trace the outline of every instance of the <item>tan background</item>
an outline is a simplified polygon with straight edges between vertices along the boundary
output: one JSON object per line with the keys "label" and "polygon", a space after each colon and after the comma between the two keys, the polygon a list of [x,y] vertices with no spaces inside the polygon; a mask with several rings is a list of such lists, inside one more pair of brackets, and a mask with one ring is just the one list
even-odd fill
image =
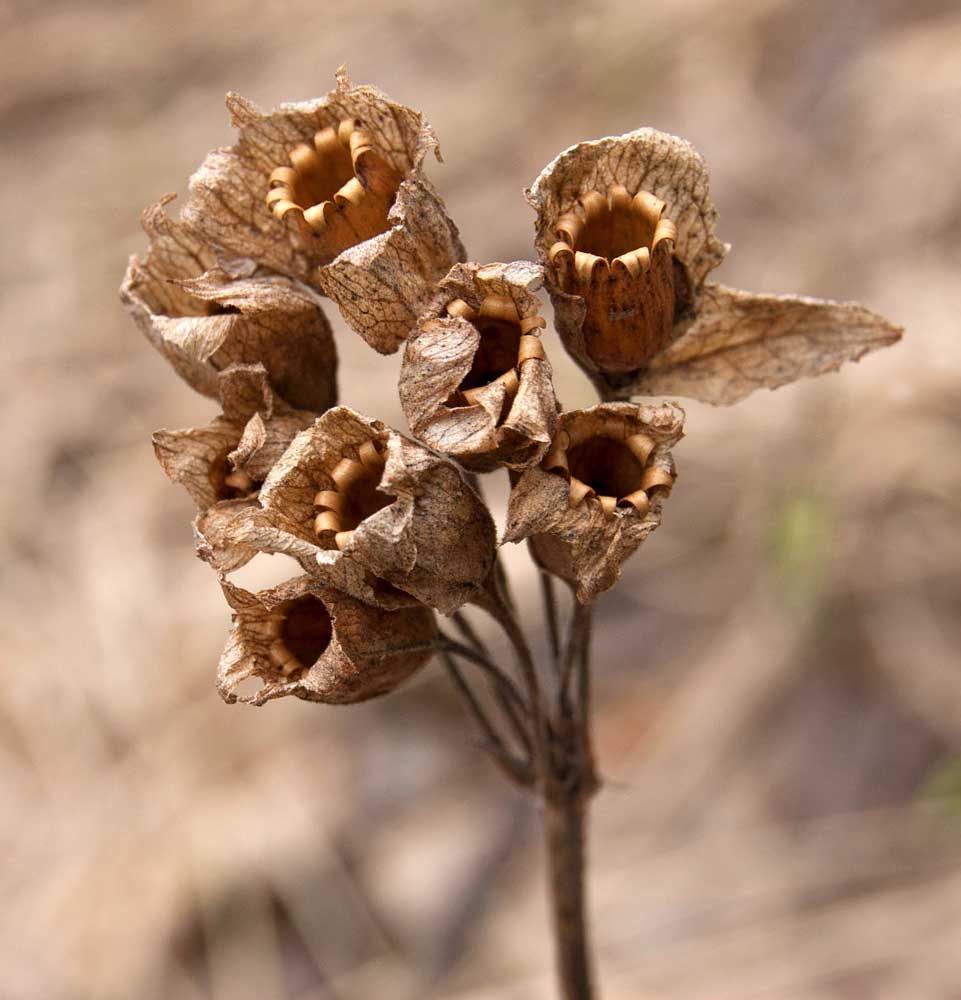
{"label": "tan background", "polygon": [[[529,257],[533,220],[520,191],[567,144],[650,124],[691,139],[710,163],[722,237],[735,245],[718,277],[753,290],[860,299],[909,329],[901,346],[823,380],[757,396],[729,412],[691,405],[678,487],[659,530],[597,612],[598,736],[607,780],[593,827],[594,923],[608,999],[961,998],[961,517],[961,414],[958,409],[961,236],[961,14],[951,0],[531,3],[135,3],[0,2],[0,219],[0,313],[4,341],[0,737],[0,995],[7,1000],[534,998],[550,996],[535,817],[497,781],[438,667],[385,701],[345,711],[281,702],[258,711],[224,707],[212,684],[228,616],[210,571],[192,557],[188,497],[165,481],[150,452],[150,431],[207,421],[213,406],[190,392],[138,336],[115,297],[128,253],[143,250],[138,210],[168,190],[181,190],[208,148],[232,140],[221,98],[233,88],[265,105],[322,94],[339,64],[428,114],[448,162],[431,171],[477,260]],[[338,322],[344,401],[396,423],[395,359],[376,358]],[[589,388],[550,338],[566,406],[590,402]],[[533,582],[522,549],[509,555],[538,631]],[[242,580],[267,582],[278,569],[259,559]]]}

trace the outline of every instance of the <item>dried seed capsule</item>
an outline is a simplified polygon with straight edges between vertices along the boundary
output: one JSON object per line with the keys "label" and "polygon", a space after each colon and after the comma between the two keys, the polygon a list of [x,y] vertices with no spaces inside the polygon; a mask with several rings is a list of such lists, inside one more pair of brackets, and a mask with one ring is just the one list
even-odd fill
{"label": "dried seed capsule", "polygon": [[392,608],[421,602],[448,614],[479,594],[489,576],[495,552],[495,529],[487,509],[454,463],[346,407],[332,409],[296,437],[269,474],[259,494],[262,511],[254,517],[253,544],[259,551],[287,553],[324,584],[383,607]]}
{"label": "dried seed capsule", "polygon": [[263,364],[275,392],[293,407],[321,412],[337,402],[337,357],[330,326],[318,304],[307,292],[283,277],[246,271],[241,276],[218,268],[213,251],[191,228],[168,218],[163,207],[175,196],[170,195],[143,213],[142,224],[151,241],[145,259],[131,257],[120,295],[144,335],[194,389],[205,395],[217,397],[219,373],[234,364]]}
{"label": "dried seed capsule", "polygon": [[351,87],[344,71],[338,72],[336,88],[320,100],[286,104],[267,115],[237,94],[228,95],[228,109],[240,133],[236,146],[211,152],[192,180],[184,217],[222,256],[242,256],[272,270],[300,279],[336,302],[348,324],[382,354],[396,351],[433,294],[435,284],[464,253],[456,228],[422,169],[425,156],[439,153],[435,135],[419,113],[395,103],[373,87]]}
{"label": "dried seed capsule", "polygon": [[646,395],[687,395],[709,403],[730,405],[760,387],[775,388],[803,376],[818,375],[900,338],[900,329],[858,305],[802,298],[755,295],[706,282],[707,275],[720,263],[727,249],[714,235],[716,213],[709,196],[708,174],[703,160],[685,140],[646,128],[622,136],[580,143],[560,154],[539,176],[527,196],[536,213],[537,252],[547,271],[546,284],[555,308],[555,323],[565,347],[593,381],[604,399]]}
{"label": "dried seed capsule", "polygon": [[[286,695],[332,704],[350,704],[380,696],[396,688],[428,661],[436,634],[435,618],[429,608],[418,606],[390,611],[368,605],[335,590],[321,586],[314,577],[302,576],[270,590],[253,595],[225,581],[221,584],[233,611],[234,625],[218,669],[218,687],[224,700],[259,704]],[[235,689],[249,677],[258,677],[264,684],[254,695],[238,695]]]}
{"label": "dried seed capsule", "polygon": [[472,471],[489,471],[502,465],[517,471],[541,460],[557,424],[557,406],[552,383],[552,373],[539,334],[545,322],[539,315],[539,302],[533,293],[541,285],[543,270],[527,261],[507,264],[456,265],[445,278],[430,308],[424,313],[407,344],[399,383],[401,402],[413,433],[433,448],[451,456]]}
{"label": "dried seed capsule", "polygon": [[315,416],[310,412],[293,410],[275,395],[262,365],[232,366],[218,375],[222,413],[205,427],[156,432],[153,436],[154,450],[170,481],[183,485],[199,509],[194,526],[199,555],[223,572],[229,572],[247,562],[256,552],[244,543],[246,516],[256,505],[257,494],[268,473],[299,431],[310,425]]}
{"label": "dried seed capsule", "polygon": [[544,568],[568,581],[575,588],[578,600],[586,604],[617,581],[622,563],[660,523],[661,504],[673,485],[675,471],[670,449],[682,436],[683,412],[672,404],[658,407],[611,403],[562,414],[557,435],[542,463],[524,472],[514,486],[509,503],[505,541],[529,540],[533,555]]}

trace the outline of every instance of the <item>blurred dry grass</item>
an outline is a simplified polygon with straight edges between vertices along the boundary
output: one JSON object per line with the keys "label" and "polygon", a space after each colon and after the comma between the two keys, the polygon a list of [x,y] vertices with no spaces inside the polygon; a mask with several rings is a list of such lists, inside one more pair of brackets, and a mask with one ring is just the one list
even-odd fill
{"label": "blurred dry grass", "polygon": [[[227,617],[210,572],[192,558],[187,498],[164,481],[148,447],[152,429],[206,421],[212,407],[181,386],[123,316],[115,294],[129,252],[142,249],[138,209],[184,181],[209,147],[231,140],[221,96],[235,88],[265,105],[324,92],[338,64],[428,113],[448,162],[432,172],[477,260],[529,257],[532,221],[520,193],[553,154],[575,141],[649,124],[689,137],[709,159],[723,236],[736,246],[720,278],[756,290],[859,299],[909,328],[902,346],[837,376],[754,398],[730,412],[691,406],[678,486],[664,525],[598,613],[599,737],[608,786],[598,803],[593,842],[595,929],[609,999],[961,998],[961,633],[960,192],[961,14],[951,0],[853,2],[503,3],[212,4],[6,1],[0,8],[3,392],[3,564],[0,617],[6,673],[0,695],[1,894],[0,993],[6,1000],[440,997],[527,999],[551,995],[534,819],[491,775],[443,678],[433,668],[406,691],[348,712],[284,702],[256,712],[222,706],[212,684]],[[398,424],[393,360],[374,358],[340,328],[345,400]],[[559,363],[559,391],[568,407],[589,401],[587,386],[570,365]],[[535,594],[521,551],[509,553],[534,616]],[[265,580],[278,569],[256,562],[245,578]]]}

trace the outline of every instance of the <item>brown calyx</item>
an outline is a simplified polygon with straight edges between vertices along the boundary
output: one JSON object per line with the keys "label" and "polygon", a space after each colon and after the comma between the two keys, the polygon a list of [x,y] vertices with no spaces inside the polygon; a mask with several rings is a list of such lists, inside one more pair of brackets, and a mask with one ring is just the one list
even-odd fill
{"label": "brown calyx", "polygon": [[688,299],[683,266],[672,257],[677,234],[675,224],[664,216],[666,204],[644,190],[632,196],[623,185],[613,185],[605,195],[595,190],[582,194],[575,206],[557,220],[553,229],[558,238],[547,255],[561,290],[586,299],[586,313],[582,327],[586,350],[601,372],[633,372],[668,344],[676,316]]}
{"label": "brown calyx", "polygon": [[347,545],[355,528],[364,520],[393,502],[396,498],[378,489],[386,463],[384,441],[372,439],[356,448],[356,457],[343,456],[330,472],[333,488],[318,491],[313,504],[320,510],[314,521],[314,532],[322,542],[331,543],[341,550]]}
{"label": "brown calyx", "polygon": [[288,677],[311,667],[326,651],[333,636],[333,624],[330,614],[322,601],[311,593],[277,607],[267,620],[266,627],[268,634],[273,637],[269,647],[269,657],[273,665],[283,674]]}
{"label": "brown calyx", "polygon": [[585,502],[598,503],[606,515],[613,515],[618,508],[625,509],[632,508],[643,517],[649,509],[649,493],[656,489],[671,490],[674,477],[666,470],[648,462],[656,443],[644,433],[635,433],[627,423],[611,417],[601,421],[587,420],[569,422],[565,429],[559,432],[541,466],[547,471],[564,476],[568,481],[571,506],[576,507]]}
{"label": "brown calyx", "polygon": [[488,294],[477,309],[460,299],[455,299],[446,306],[447,315],[464,319],[471,323],[480,334],[480,343],[475,353],[471,367],[447,405],[454,407],[477,403],[479,391],[494,383],[504,386],[507,406],[512,401],[519,387],[519,369],[525,360],[545,357],[540,338],[530,332],[546,325],[544,318],[539,316],[521,318],[513,300],[507,296]]}
{"label": "brown calyx", "polygon": [[386,231],[389,227],[387,216],[402,178],[377,151],[372,136],[354,119],[345,119],[336,126],[323,129],[314,135],[313,146],[301,143],[288,154],[292,166],[277,167],[270,175],[266,204],[279,220],[293,217],[304,237],[321,257],[330,261],[344,250]]}

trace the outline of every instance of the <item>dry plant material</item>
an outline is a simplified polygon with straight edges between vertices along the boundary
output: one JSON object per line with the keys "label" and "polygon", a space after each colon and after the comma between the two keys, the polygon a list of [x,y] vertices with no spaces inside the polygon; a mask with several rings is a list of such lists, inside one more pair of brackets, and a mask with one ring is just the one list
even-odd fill
{"label": "dry plant material", "polygon": [[529,539],[532,553],[543,568],[574,586],[578,600],[585,605],[616,582],[623,563],[659,524],[663,500],[672,489],[676,474],[670,449],[682,436],[683,412],[675,406],[640,406],[623,403],[611,403],[562,414],[557,434],[541,464],[523,473],[510,494],[505,543]]}
{"label": "dry plant material", "polygon": [[552,373],[540,336],[546,321],[539,315],[540,303],[534,294],[543,281],[542,269],[526,261],[506,264],[457,264],[441,283],[439,293],[407,342],[399,383],[400,399],[412,432],[436,450],[453,457],[470,470],[483,473],[502,466],[518,471],[541,460],[556,428],[558,406],[553,392]]}
{"label": "dry plant material", "polygon": [[279,276],[257,272],[250,262],[234,262],[232,274],[218,267],[214,253],[190,228],[167,217],[164,206],[175,196],[169,195],[143,213],[142,224],[151,242],[144,260],[132,255],[121,291],[121,297],[142,332],[192,388],[205,395],[217,397],[219,390],[218,374],[233,364],[261,364],[265,367],[275,392],[292,406],[321,412],[337,402],[337,358],[330,325],[314,297],[291,281]]}
{"label": "dry plant material", "polygon": [[183,218],[223,257],[242,257],[311,285],[336,302],[348,324],[381,354],[396,351],[433,295],[435,285],[464,254],[457,230],[422,168],[426,155],[440,151],[432,130],[419,113],[394,102],[373,87],[351,87],[344,71],[338,72],[335,89],[319,100],[286,104],[267,115],[239,95],[228,94],[227,107],[240,135],[235,146],[212,151],[192,179]]}
{"label": "dry plant material", "polygon": [[[218,688],[227,702],[240,701],[259,705],[285,695],[332,704],[352,704],[385,694],[406,680],[430,659],[437,629],[432,611],[420,605],[391,612],[365,604],[333,589],[322,587],[314,577],[302,576],[273,589],[253,594],[224,581],[222,587],[233,612],[234,625],[219,665]],[[238,694],[236,688],[250,677],[260,678],[262,686],[255,694]]]}
{"label": "dry plant material", "polygon": [[261,551],[287,553],[321,581],[371,603],[390,608],[421,602],[449,614],[481,593],[492,568],[496,542],[495,529],[487,509],[454,463],[345,406],[330,410],[296,438],[271,471],[259,495],[263,511],[252,518],[254,545]]}
{"label": "dry plant material", "polygon": [[[562,342],[607,400],[643,394],[685,394],[717,405],[837,367],[901,336],[895,326],[858,305],[752,294],[706,282],[727,251],[717,238],[705,164],[688,142],[650,129],[573,146],[548,165],[527,195],[537,214],[536,244],[540,262],[466,264],[457,231],[421,168],[438,143],[420,115],[369,87],[351,87],[343,71],[327,97],[264,113],[234,94],[226,102],[240,136],[234,147],[212,151],[193,178],[180,222],[167,218],[162,201],[143,216],[152,245],[143,263],[133,257],[121,293],[139,325],[191,386],[221,399],[222,413],[204,428],[158,432],[153,440],[163,468],[197,502],[197,552],[215,568],[235,621],[218,672],[224,700],[260,704],[284,694],[338,705],[361,701],[393,690],[437,652],[495,764],[513,783],[536,794],[542,809],[560,996],[588,1000],[594,994],[585,908],[585,826],[590,798],[599,788],[591,735],[591,603],[618,580],[623,563],[658,525],[676,474],[671,450],[682,436],[684,412],[676,406],[611,402],[560,414],[542,339],[537,290],[546,282]],[[321,292],[335,301],[349,324],[382,354],[406,344],[398,392],[415,441],[336,403],[335,354],[329,328],[317,304]],[[526,541],[541,571],[551,670],[538,668],[497,555],[495,527],[474,474],[504,468],[512,480],[504,542]],[[225,578],[257,553],[284,553],[295,559],[305,574],[253,595]],[[497,656],[458,609],[468,602],[489,613],[505,634],[514,669]],[[554,580],[565,580],[577,595],[562,637]],[[451,616],[457,637],[439,632],[432,609]]]}
{"label": "dry plant material", "polygon": [[314,420],[313,413],[291,409],[273,391],[262,365],[232,366],[218,376],[222,413],[204,427],[157,431],[152,438],[159,463],[171,481],[183,485],[199,509],[194,528],[199,555],[222,572],[230,572],[247,562],[256,552],[243,542],[244,514],[257,506],[257,494],[268,473],[296,435]]}
{"label": "dry plant material", "polygon": [[760,296],[705,282],[708,275],[721,261],[727,248],[715,236],[716,211],[710,199],[707,166],[688,142],[647,127],[619,137],[578,143],[549,163],[527,194],[537,214],[536,241],[539,257],[545,265],[558,331],[567,349],[607,399],[646,395],[682,394],[713,404],[731,404],[760,388],[773,389],[802,377],[822,374],[899,339],[902,330],[860,305],[786,296]]}

